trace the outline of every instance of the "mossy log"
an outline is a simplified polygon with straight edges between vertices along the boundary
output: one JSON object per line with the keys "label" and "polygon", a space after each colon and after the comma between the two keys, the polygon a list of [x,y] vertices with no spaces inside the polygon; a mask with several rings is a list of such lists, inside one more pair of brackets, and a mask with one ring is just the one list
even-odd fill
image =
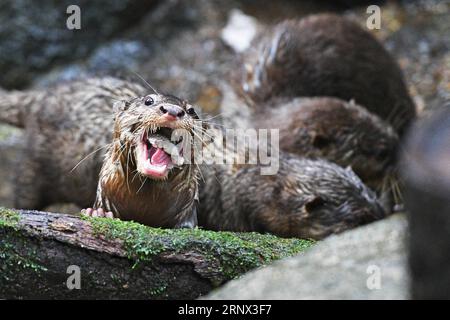
{"label": "mossy log", "polygon": [[[296,254],[311,245],[311,241],[295,239],[281,239],[274,236],[249,233],[216,232],[197,229],[160,229],[147,227],[136,223],[104,218],[82,218],[70,215],[33,211],[0,209],[0,298],[91,299],[193,299],[207,293],[216,287],[245,272],[268,263],[273,260]],[[79,269],[80,282],[75,281]],[[79,283],[80,289],[76,288]]]}

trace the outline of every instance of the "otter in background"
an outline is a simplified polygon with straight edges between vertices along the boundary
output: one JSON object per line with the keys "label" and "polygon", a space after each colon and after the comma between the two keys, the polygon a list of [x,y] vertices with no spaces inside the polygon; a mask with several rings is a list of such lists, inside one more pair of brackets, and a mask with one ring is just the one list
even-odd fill
{"label": "otter in background", "polygon": [[397,177],[396,162],[400,138],[416,116],[415,107],[407,91],[401,71],[396,62],[375,38],[352,21],[332,14],[310,15],[302,19],[285,21],[265,30],[253,40],[253,45],[240,56],[242,67],[231,74],[231,87],[222,86],[223,99],[221,108],[227,127],[256,128],[275,128],[280,130],[280,148],[303,157],[324,158],[345,167],[351,166],[362,180],[379,193],[384,199],[387,210],[400,200]]}
{"label": "otter in background", "polygon": [[264,105],[268,107],[277,108],[277,103],[268,103],[271,99],[281,97],[336,97],[348,101],[353,100],[392,125],[401,137],[416,115],[415,107],[406,87],[401,70],[396,62],[378,41],[372,35],[350,20],[333,14],[320,14],[309,16],[299,20],[288,20],[266,30],[254,39],[253,45],[242,55],[242,68],[234,73],[232,82],[256,113]]}
{"label": "otter in background", "polygon": [[280,137],[280,148],[285,151],[306,157],[327,159],[344,167],[350,166],[366,184],[375,190],[382,190],[386,182],[385,177],[393,173],[399,141],[398,137],[394,129],[387,123],[361,106],[335,98],[319,97],[315,98],[296,98],[285,103],[277,101],[277,108],[266,107],[264,111],[254,114],[254,123],[257,128],[278,128]]}
{"label": "otter in background", "polygon": [[273,98],[270,102],[262,103],[257,111],[247,105],[233,89],[225,83],[221,83],[220,87],[223,95],[221,107],[223,125],[228,128],[257,129],[279,129],[279,146],[282,151],[288,152],[304,158],[323,159],[336,163],[343,167],[351,167],[366,184],[384,198],[384,207],[389,212],[397,195],[392,193],[395,182],[396,168],[396,156],[399,145],[399,138],[394,129],[385,121],[353,102],[347,102],[337,98],[325,97],[303,98]]}

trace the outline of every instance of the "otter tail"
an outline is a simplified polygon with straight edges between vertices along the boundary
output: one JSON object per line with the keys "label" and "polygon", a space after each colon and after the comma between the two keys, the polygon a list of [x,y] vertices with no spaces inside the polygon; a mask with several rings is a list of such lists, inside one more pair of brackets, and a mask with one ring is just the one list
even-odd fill
{"label": "otter tail", "polygon": [[7,91],[0,89],[0,121],[20,128],[24,128],[25,116],[31,105],[34,101],[34,95],[28,92],[14,91]]}

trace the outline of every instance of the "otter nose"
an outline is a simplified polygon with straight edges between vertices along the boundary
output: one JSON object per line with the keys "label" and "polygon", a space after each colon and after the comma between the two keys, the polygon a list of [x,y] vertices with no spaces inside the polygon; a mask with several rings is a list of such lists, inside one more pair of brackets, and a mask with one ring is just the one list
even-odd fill
{"label": "otter nose", "polygon": [[183,115],[184,117],[185,111],[180,107],[175,105],[167,104],[165,105],[161,105],[160,108],[161,112],[166,115],[175,118],[181,118]]}

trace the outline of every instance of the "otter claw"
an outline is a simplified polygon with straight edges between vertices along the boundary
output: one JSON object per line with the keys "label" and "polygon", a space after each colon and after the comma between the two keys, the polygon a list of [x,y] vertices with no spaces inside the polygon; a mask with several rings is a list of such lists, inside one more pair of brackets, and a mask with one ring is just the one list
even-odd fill
{"label": "otter claw", "polygon": [[112,212],[103,210],[103,208],[94,209],[92,208],[89,208],[81,210],[81,214],[85,216],[95,217],[99,217],[114,218],[114,216]]}

